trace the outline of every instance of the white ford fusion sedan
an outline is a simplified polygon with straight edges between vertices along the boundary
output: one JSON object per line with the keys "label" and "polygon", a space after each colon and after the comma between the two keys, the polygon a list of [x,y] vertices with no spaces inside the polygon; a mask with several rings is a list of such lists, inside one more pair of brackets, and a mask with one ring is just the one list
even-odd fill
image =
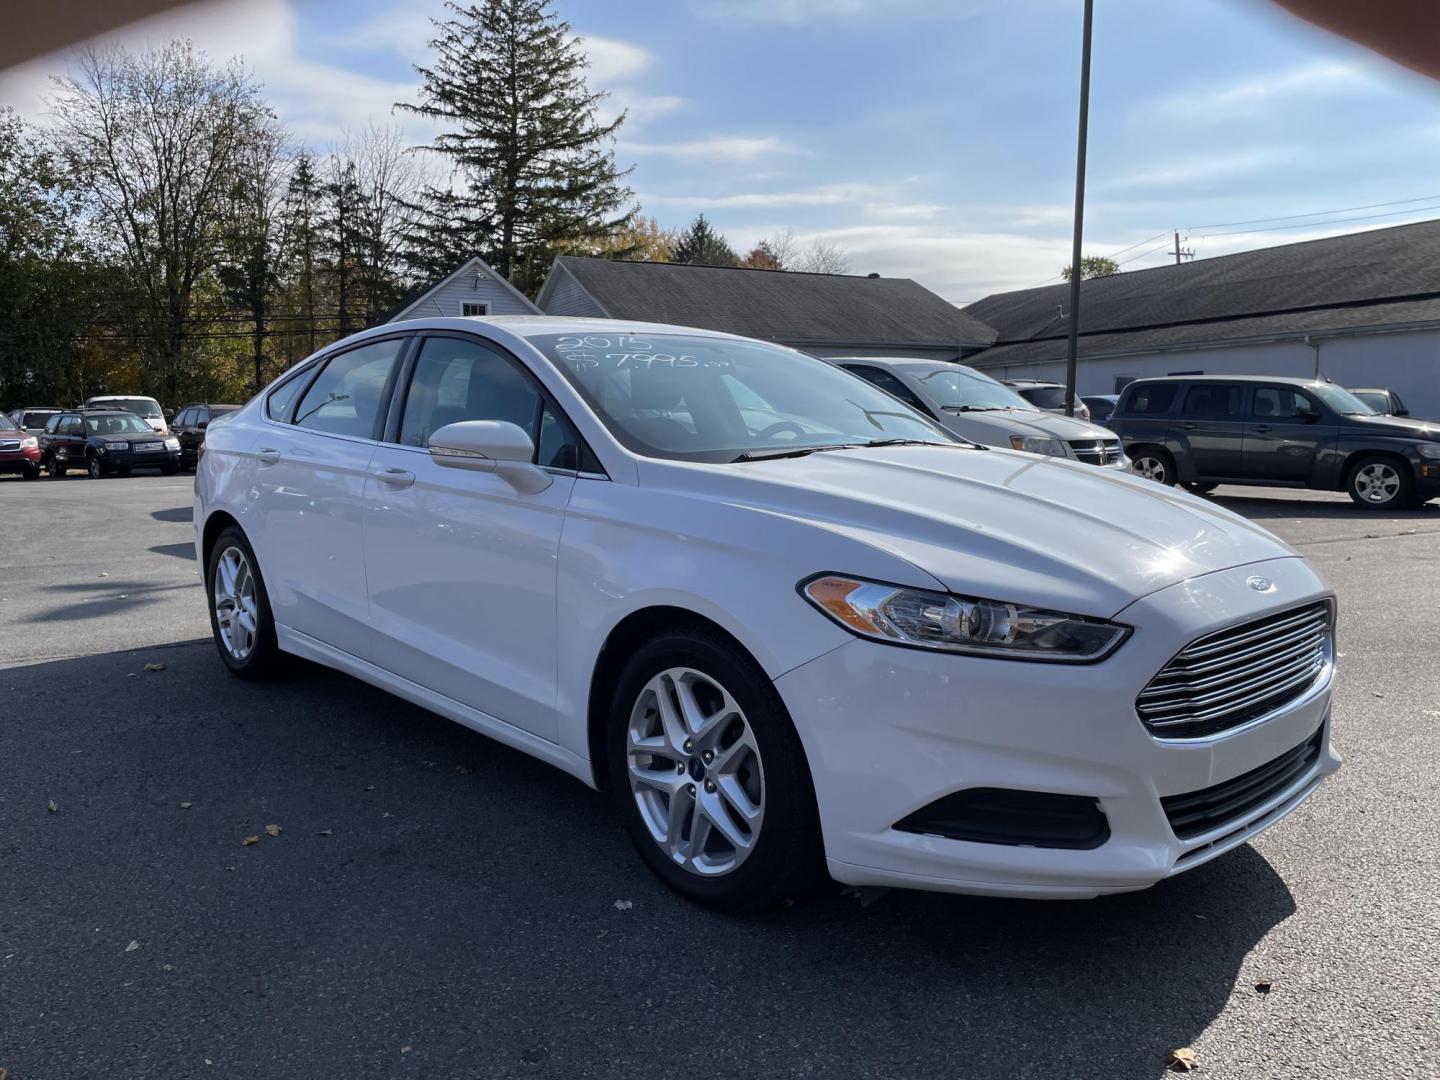
{"label": "white ford fusion sedan", "polygon": [[196,543],[219,656],[239,676],[262,677],[288,652],[339,669],[609,789],[644,861],[675,890],[717,908],[743,912],[776,903],[825,871],[843,883],[1030,897],[1084,897],[1143,888],[1234,848],[1295,809],[1341,761],[1329,743],[1335,599],[1305,559],[1263,529],[1198,497],[1081,463],[959,442],[892,397],[823,361],[769,343],[681,327],[600,320],[435,318],[380,327],[344,340],[299,364],[208,435],[196,482]]}

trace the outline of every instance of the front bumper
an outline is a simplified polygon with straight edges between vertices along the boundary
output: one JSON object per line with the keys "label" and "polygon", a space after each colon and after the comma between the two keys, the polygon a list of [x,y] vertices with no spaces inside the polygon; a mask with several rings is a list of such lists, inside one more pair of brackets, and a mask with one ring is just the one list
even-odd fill
{"label": "front bumper", "polygon": [[[1332,670],[1328,665],[1301,698],[1242,727],[1205,739],[1161,740],[1149,734],[1134,710],[1136,695],[1180,648],[1202,634],[1328,595],[1328,590],[1302,559],[1285,558],[1222,571],[1167,588],[1133,603],[1115,618],[1135,629],[1130,639],[1102,663],[1083,666],[1037,664],[933,653],[856,639],[782,676],[776,684],[796,723],[814,776],[830,873],[851,885],[887,885],[1002,896],[1080,898],[1144,888],[1232,849],[1294,810],[1341,761],[1330,745],[1329,718]],[[1102,845],[1086,850],[1027,847],[957,840],[896,830],[894,823],[952,792],[976,787],[1059,793],[1098,799],[1111,833]],[[1187,840],[1177,839],[1159,799],[1210,788],[1279,758],[1323,729],[1318,756],[1303,773],[1248,812]],[[1273,593],[1259,594],[1245,585],[1258,566],[1275,585]]]}
{"label": "front bumper", "polygon": [[0,474],[33,472],[39,468],[41,463],[41,453],[38,446],[21,450],[0,452]]}
{"label": "front bumper", "polygon": [[181,450],[167,448],[160,451],[152,451],[138,452],[134,450],[122,451],[107,450],[101,457],[106,467],[113,470],[118,469],[170,468],[179,466],[181,458]]}
{"label": "front bumper", "polygon": [[1416,493],[1421,501],[1440,496],[1440,460],[1423,459],[1414,464],[1414,470]]}

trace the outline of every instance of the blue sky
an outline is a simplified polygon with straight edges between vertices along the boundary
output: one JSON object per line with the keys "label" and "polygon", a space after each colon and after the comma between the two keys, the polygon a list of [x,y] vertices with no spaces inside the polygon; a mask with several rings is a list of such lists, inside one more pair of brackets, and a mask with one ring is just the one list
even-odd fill
{"label": "blue sky", "polygon": [[[702,210],[740,247],[781,229],[833,241],[848,251],[853,271],[913,277],[956,302],[1052,279],[1068,260],[1080,22],[1080,0],[557,0],[555,8],[586,41],[593,85],[630,113],[616,147],[643,209],[666,225],[681,225]],[[1097,0],[1086,252],[1117,255],[1128,270],[1162,263],[1174,227],[1199,257],[1440,215],[1440,88],[1299,24],[1261,0]],[[215,57],[242,54],[295,135],[320,147],[368,121],[403,124],[418,140],[424,133],[413,119],[390,114],[390,102],[411,97],[438,0],[220,0],[149,21],[119,35],[130,45],[186,34]],[[46,74],[64,67],[60,56],[0,75],[0,100],[39,118]],[[1290,220],[1247,222],[1351,207],[1371,208]]]}

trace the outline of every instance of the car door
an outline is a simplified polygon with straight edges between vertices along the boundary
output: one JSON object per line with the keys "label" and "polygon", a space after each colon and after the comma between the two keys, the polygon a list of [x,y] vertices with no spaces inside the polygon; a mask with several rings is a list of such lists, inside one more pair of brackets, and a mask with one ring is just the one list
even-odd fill
{"label": "car door", "polygon": [[1337,422],[1312,396],[1295,387],[1280,385],[1258,385],[1253,388],[1246,422],[1243,460],[1244,476],[1249,480],[1271,481],[1284,484],[1311,482],[1320,450],[1336,434]]}
{"label": "car door", "polygon": [[84,466],[85,458],[85,438],[83,418],[78,414],[63,414],[59,420],[51,443],[53,459],[59,462],[66,468],[79,468]]}
{"label": "car door", "polygon": [[[396,674],[479,711],[553,741],[556,737],[556,589],[558,548],[566,507],[579,463],[580,443],[571,425],[525,367],[498,346],[469,335],[432,334],[423,338],[407,371],[385,441],[375,452],[365,490],[365,546],[371,622],[376,636],[377,663]],[[500,475],[441,466],[426,450],[427,437],[445,425],[466,420],[504,420],[526,429],[537,443],[537,462],[551,470],[554,482],[536,494],[520,494]]]}
{"label": "car door", "polygon": [[[360,344],[326,357],[294,401],[293,383],[282,384],[267,401],[267,417],[251,451],[256,460],[251,539],[264,574],[276,623],[356,657],[372,656],[361,522],[365,481],[408,334]],[[287,396],[288,404],[277,410],[276,399]]]}
{"label": "car door", "polygon": [[[1188,446],[1190,463],[1195,476],[1203,478],[1240,478],[1243,474],[1243,452],[1245,433],[1244,401],[1246,388],[1240,383],[1203,382],[1191,384],[1186,391],[1179,419],[1180,436]],[[1181,478],[1187,478],[1181,463]]]}

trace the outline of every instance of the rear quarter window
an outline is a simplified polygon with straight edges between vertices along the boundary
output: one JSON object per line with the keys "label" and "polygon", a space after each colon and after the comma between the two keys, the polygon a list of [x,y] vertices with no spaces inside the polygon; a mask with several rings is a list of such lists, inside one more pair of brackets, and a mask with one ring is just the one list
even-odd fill
{"label": "rear quarter window", "polygon": [[1162,384],[1136,384],[1127,389],[1127,394],[1121,406],[1117,411],[1133,415],[1156,415],[1168,413],[1173,405],[1177,389],[1175,384],[1166,383]]}

